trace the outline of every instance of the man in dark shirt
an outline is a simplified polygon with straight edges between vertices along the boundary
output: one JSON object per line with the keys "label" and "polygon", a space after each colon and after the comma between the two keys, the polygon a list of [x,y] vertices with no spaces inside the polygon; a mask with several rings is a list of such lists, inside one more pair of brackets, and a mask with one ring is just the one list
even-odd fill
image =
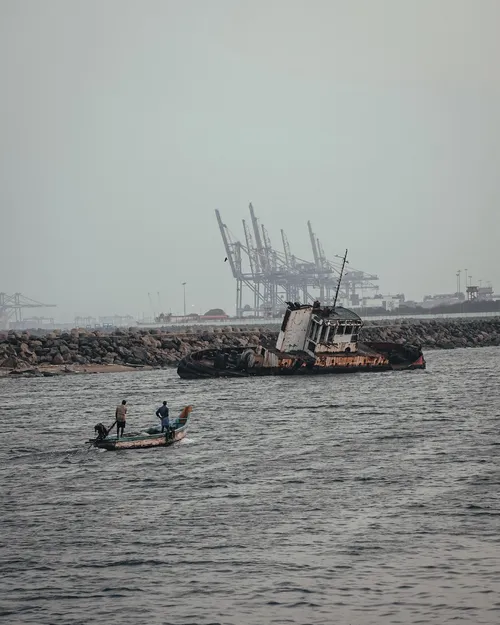
{"label": "man in dark shirt", "polygon": [[156,411],[156,415],[161,421],[161,427],[162,425],[161,431],[163,432],[166,428],[168,432],[170,423],[169,422],[169,411],[166,400],[164,401],[161,407]]}

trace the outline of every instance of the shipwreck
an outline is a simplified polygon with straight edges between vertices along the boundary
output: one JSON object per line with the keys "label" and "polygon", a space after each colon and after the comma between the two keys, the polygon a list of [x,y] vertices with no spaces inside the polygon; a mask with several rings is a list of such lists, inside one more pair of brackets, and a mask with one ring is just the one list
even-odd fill
{"label": "shipwreck", "polygon": [[383,342],[360,342],[362,320],[354,311],[338,306],[322,306],[317,300],[313,305],[287,302],[287,307],[275,345],[261,345],[200,350],[190,353],[179,362],[177,370],[179,377],[186,379],[197,379],[215,377],[238,377],[272,375],[307,375],[337,373],[369,372],[397,370],[425,369],[425,361],[420,345]]}

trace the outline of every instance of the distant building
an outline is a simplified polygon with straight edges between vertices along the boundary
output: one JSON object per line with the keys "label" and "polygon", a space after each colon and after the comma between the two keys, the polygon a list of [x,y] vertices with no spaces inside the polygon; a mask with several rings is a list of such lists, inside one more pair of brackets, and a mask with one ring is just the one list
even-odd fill
{"label": "distant building", "polygon": [[136,322],[133,316],[129,315],[114,315],[108,316],[99,317],[99,324],[103,327],[127,327],[134,326]]}
{"label": "distant building", "polygon": [[454,293],[452,294],[444,294],[428,295],[424,296],[423,300],[424,301],[418,304],[420,307],[428,309],[433,308],[439,306],[446,306],[456,304],[462,302],[464,299],[464,295],[461,293]]}
{"label": "distant building", "polygon": [[53,318],[37,317],[33,317],[24,319],[20,321],[11,321],[9,327],[12,330],[28,330],[45,329],[49,330],[58,327]]}
{"label": "distant building", "polygon": [[166,323],[170,322],[172,317],[172,313],[161,313],[154,319],[155,323]]}
{"label": "distant building", "polygon": [[378,294],[372,297],[368,297],[352,296],[349,301],[345,300],[341,301],[343,306],[354,310],[371,309],[381,309],[391,311],[398,308],[405,300],[405,294],[387,295]]}
{"label": "distant building", "polygon": [[229,318],[229,316],[225,313],[226,312],[222,309],[214,308],[216,309],[211,309],[206,312],[205,314],[200,317],[203,320],[224,320]]}
{"label": "distant building", "polygon": [[477,292],[477,299],[480,301],[489,301],[494,299],[493,287],[489,286],[485,287],[478,287]]}

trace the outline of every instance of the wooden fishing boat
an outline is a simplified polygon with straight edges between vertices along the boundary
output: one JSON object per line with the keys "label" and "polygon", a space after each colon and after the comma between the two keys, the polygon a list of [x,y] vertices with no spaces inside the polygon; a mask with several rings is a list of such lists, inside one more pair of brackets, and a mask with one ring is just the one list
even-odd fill
{"label": "wooden fishing boat", "polygon": [[161,432],[161,427],[154,427],[142,432],[130,432],[119,438],[108,435],[108,430],[101,424],[96,425],[95,429],[98,433],[97,438],[88,440],[93,446],[110,451],[128,449],[133,449],[168,446],[186,437],[187,433],[189,417],[193,407],[189,405],[183,408],[180,414],[171,426],[169,431]]}

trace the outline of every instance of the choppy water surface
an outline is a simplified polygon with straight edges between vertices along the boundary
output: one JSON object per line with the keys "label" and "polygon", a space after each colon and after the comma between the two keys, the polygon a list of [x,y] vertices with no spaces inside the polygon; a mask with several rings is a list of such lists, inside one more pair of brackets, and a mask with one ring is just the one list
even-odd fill
{"label": "choppy water surface", "polygon": [[[174,371],[162,371],[36,379],[0,379],[1,450],[0,615],[6,623],[65,624],[148,624],[188,625],[340,624],[445,623],[500,623],[500,348],[427,353],[428,371],[318,377],[187,382],[179,380]],[[109,452],[86,448],[84,443],[99,420],[111,424],[115,405],[123,398],[128,398],[131,428],[148,426],[155,421],[154,410],[165,397],[177,409],[190,402],[194,405],[188,439],[169,449]]]}

